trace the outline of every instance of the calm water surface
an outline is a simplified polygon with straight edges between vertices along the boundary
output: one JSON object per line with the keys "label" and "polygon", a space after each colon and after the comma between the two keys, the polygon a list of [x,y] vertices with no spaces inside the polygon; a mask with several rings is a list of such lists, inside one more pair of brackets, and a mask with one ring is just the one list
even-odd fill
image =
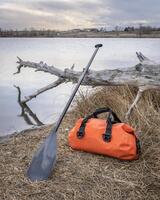
{"label": "calm water surface", "polygon": [[137,64],[136,51],[140,51],[152,59],[159,61],[160,59],[160,39],[92,39],[86,38],[86,39],[56,38],[47,38],[43,39],[39,38],[34,39],[26,38],[0,38],[0,136],[8,134],[41,124],[41,123],[46,124],[54,122],[57,118],[62,110],[70,95],[74,86],[71,83],[63,84],[58,87],[48,91],[40,95],[35,99],[31,100],[24,109],[18,102],[18,95],[21,91],[21,96],[22,100],[26,96],[32,93],[38,89],[51,83],[57,78],[49,74],[41,72],[36,72],[32,69],[27,68],[23,68],[21,74],[13,75],[16,70],[17,65],[16,62],[17,60],[16,55],[23,59],[33,61],[35,62],[44,61],[48,64],[63,69],[70,67],[75,63],[75,70],[82,70],[85,66],[90,58],[94,50],[93,46],[97,43],[102,43],[103,47],[99,51],[91,67],[93,70],[109,69],[121,67],[131,66]]}

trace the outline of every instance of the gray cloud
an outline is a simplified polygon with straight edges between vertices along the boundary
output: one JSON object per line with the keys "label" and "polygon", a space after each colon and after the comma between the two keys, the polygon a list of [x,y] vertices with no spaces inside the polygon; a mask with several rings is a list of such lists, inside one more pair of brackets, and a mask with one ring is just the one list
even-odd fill
{"label": "gray cloud", "polygon": [[46,1],[34,2],[34,6],[38,6],[41,10],[41,8],[44,9],[55,11],[71,11],[75,10],[88,11],[90,12],[93,8],[94,12],[95,10],[102,7],[103,6],[103,2],[101,0],[99,1],[92,1],[92,3],[86,2],[88,1],[81,0],[73,1],[75,0],[71,1],[60,1],[57,0],[53,1]]}
{"label": "gray cloud", "polygon": [[159,26],[160,17],[159,10],[160,4],[159,0],[122,0],[82,0],[27,0],[29,1],[21,0],[0,0],[0,27],[5,28],[15,28],[22,29],[26,27],[44,28],[63,29],[79,28],[88,27],[101,27],[99,26],[113,27],[117,25],[124,26],[131,25],[135,25],[141,23],[150,25]]}
{"label": "gray cloud", "polygon": [[[159,14],[159,10],[160,4],[159,0],[126,0],[128,1],[120,0],[110,0],[109,2],[109,6],[111,7],[113,12],[111,16],[109,18],[112,23],[116,23],[125,24],[127,23],[132,24],[136,23],[141,22],[145,23],[145,21],[149,23],[151,24],[149,25],[159,25],[160,16]],[[103,1],[105,5],[105,0]]]}

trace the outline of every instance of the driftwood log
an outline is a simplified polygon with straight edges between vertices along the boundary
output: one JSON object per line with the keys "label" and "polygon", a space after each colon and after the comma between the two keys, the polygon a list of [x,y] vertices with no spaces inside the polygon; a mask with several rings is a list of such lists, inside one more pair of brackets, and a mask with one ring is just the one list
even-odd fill
{"label": "driftwood log", "polygon": [[[98,71],[89,70],[82,84],[85,85],[97,87],[95,86],[116,86],[129,85],[138,87],[139,89],[136,97],[125,116],[127,121],[133,109],[136,105],[140,99],[144,91],[152,89],[160,90],[160,65],[146,57],[140,52],[138,53],[136,52],[138,58],[140,62],[136,65],[132,67],[124,68],[118,68],[110,70],[107,69]],[[37,63],[23,60],[18,57],[18,70],[15,74],[20,73],[22,67],[34,68],[36,72],[37,71],[42,71],[57,76],[58,78],[56,81],[38,90],[34,93],[26,97],[21,102],[26,103],[40,94],[61,84],[65,82],[71,82],[76,83],[78,80],[82,72],[74,70],[74,64],[71,69],[67,68],[63,71],[53,66],[50,66],[43,62]]]}

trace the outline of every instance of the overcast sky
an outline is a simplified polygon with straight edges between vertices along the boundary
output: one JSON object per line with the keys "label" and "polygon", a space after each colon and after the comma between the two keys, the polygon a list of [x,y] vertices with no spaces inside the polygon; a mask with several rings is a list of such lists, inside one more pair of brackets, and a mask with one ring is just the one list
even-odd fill
{"label": "overcast sky", "polygon": [[139,24],[156,26],[160,27],[160,0],[0,0],[0,27],[4,29],[20,29],[29,28],[33,27],[39,29],[56,29],[63,30],[77,28],[104,27],[111,29],[117,25],[122,27],[130,25],[137,25]]}

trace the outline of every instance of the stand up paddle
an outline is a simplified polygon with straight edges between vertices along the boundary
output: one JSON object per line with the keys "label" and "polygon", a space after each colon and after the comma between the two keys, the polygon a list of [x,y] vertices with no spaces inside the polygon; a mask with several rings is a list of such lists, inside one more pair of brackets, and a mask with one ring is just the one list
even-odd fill
{"label": "stand up paddle", "polygon": [[90,60],[82,73],[74,90],[65,107],[56,124],[51,131],[49,135],[46,139],[42,144],[38,150],[34,155],[32,159],[31,163],[27,171],[27,177],[32,181],[38,181],[47,180],[51,173],[54,167],[56,162],[57,146],[57,131],[69,107],[76,93],[86,74],[97,52],[100,47],[102,47],[102,44],[99,44],[95,45],[95,49],[96,48]]}

